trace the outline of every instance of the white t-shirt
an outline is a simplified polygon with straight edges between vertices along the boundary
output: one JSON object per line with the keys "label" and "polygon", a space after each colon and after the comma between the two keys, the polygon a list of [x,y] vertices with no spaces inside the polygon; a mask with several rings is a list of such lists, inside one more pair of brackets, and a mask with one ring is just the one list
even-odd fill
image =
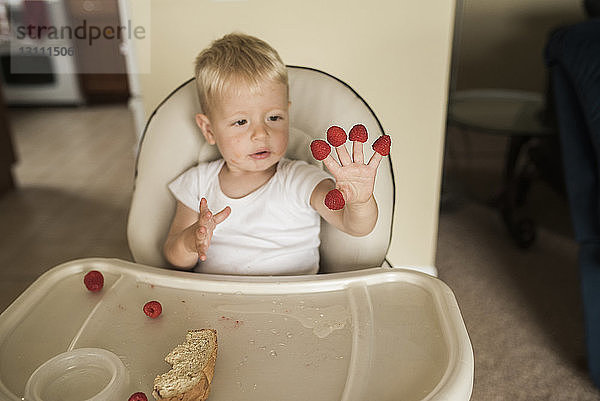
{"label": "white t-shirt", "polygon": [[231,215],[215,227],[207,255],[206,261],[198,263],[194,270],[198,272],[222,274],[255,275],[289,275],[317,273],[319,265],[319,248],[320,217],[310,204],[310,197],[317,184],[325,179],[332,179],[329,174],[318,167],[301,161],[282,158],[278,164],[276,172],[269,181],[256,190],[242,198],[234,199],[227,197],[221,190],[218,174],[225,163],[223,159],[207,163],[203,163],[189,169],[168,185],[175,198],[190,208],[198,212],[201,198],[205,196],[209,208],[213,213],[217,213],[227,206],[231,207]]}

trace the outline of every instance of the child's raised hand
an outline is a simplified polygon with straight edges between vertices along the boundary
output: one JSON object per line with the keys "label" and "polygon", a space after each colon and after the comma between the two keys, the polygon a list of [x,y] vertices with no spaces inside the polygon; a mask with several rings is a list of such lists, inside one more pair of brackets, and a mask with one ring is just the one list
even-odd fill
{"label": "child's raised hand", "polygon": [[363,149],[363,143],[367,141],[367,130],[362,124],[356,124],[350,131],[349,138],[353,143],[351,156],[345,146],[346,134],[342,128],[335,126],[329,128],[327,132],[327,141],[334,146],[339,159],[339,163],[332,157],[328,143],[322,140],[315,140],[311,145],[311,149],[315,158],[322,161],[336,179],[336,187],[343,195],[343,199],[339,199],[340,195],[333,190],[325,199],[326,205],[331,209],[343,209],[345,202],[350,205],[366,203],[372,197],[377,169],[383,157],[389,154],[390,140],[389,135],[384,135],[373,143],[374,154],[365,165]]}
{"label": "child's raised hand", "polygon": [[216,214],[212,214],[209,209],[205,198],[202,198],[200,203],[198,221],[189,228],[194,232],[195,249],[198,254],[198,259],[201,261],[205,261],[207,257],[206,254],[210,245],[212,235],[216,225],[224,221],[231,214],[231,208],[228,206]]}

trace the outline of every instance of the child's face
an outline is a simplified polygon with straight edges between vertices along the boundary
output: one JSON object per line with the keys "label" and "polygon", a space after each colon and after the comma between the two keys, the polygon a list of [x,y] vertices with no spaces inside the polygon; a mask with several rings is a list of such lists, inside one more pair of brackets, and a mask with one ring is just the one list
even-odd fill
{"label": "child's face", "polygon": [[286,86],[278,82],[267,81],[261,85],[259,91],[252,93],[246,85],[232,86],[225,92],[210,114],[210,119],[207,115],[197,114],[196,120],[209,144],[216,144],[230,171],[235,172],[255,172],[268,170],[276,164],[284,155],[287,149],[289,130],[288,111],[289,105]]}

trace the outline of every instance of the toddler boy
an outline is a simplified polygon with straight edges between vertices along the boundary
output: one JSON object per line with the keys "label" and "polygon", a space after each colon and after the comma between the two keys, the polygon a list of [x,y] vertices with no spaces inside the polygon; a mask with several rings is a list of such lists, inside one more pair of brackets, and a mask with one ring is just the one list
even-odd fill
{"label": "toddler boy", "polygon": [[[321,169],[302,161],[285,159],[289,133],[289,110],[287,70],[277,52],[261,39],[242,34],[229,34],[215,41],[196,58],[195,78],[202,113],[196,115],[196,122],[208,144],[217,146],[222,158],[212,162],[202,163],[186,171],[168,186],[177,200],[177,207],[164,247],[165,258],[174,266],[206,273],[260,275],[309,274],[318,272],[320,217],[346,233],[363,237],[372,231],[377,221],[378,209],[373,194],[376,172],[382,156],[375,152],[368,163],[364,162],[362,143],[354,142],[351,156],[343,145],[336,148],[340,163],[330,155],[323,161],[333,177]],[[337,187],[343,194],[346,202],[345,209],[334,211],[324,205],[325,194]]]}

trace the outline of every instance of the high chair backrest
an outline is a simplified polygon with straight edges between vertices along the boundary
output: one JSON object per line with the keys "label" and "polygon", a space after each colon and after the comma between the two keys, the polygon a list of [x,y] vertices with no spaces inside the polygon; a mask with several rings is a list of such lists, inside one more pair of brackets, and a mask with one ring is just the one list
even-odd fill
{"label": "high chair backrest", "polygon": [[[207,144],[195,122],[195,114],[200,112],[194,81],[190,79],[172,92],[155,110],[146,125],[138,156],[134,191],[129,215],[127,232],[130,250],[135,261],[154,266],[169,266],[162,254],[162,246],[177,204],[166,185],[188,168],[200,162],[214,160],[220,157],[216,147]],[[290,138],[286,158],[299,159],[321,166],[312,156],[309,147],[311,141],[318,138],[325,139],[326,131],[331,125],[339,125],[348,131],[354,124],[360,123],[368,127],[369,139],[365,146],[365,161],[372,155],[371,143],[382,134],[382,128],[374,113],[359,95],[350,87],[331,75],[312,69],[300,67],[288,67],[290,94]],[[379,207],[378,223],[372,233],[365,237],[352,237],[321,221],[320,272],[334,272],[382,266],[390,242],[394,197],[394,183],[390,157],[385,157],[380,165],[376,181],[374,194]]]}

